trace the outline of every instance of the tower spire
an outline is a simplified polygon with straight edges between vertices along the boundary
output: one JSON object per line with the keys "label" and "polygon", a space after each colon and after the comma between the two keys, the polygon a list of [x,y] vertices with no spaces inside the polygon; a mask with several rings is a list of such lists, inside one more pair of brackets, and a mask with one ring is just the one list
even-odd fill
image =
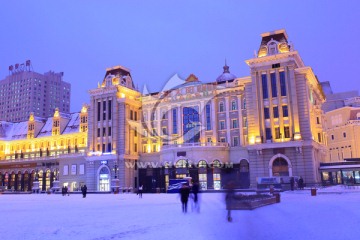
{"label": "tower spire", "polygon": [[224,73],[230,73],[229,70],[229,66],[227,66],[227,61],[225,57],[225,64],[223,68],[224,70],[223,74]]}

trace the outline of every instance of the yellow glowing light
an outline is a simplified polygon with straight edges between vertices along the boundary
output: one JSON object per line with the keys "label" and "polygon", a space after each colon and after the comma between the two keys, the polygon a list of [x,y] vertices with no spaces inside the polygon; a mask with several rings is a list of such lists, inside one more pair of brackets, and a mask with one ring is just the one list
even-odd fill
{"label": "yellow glowing light", "polygon": [[260,142],[261,144],[261,137],[260,136],[256,136],[255,141],[255,143],[259,144]]}
{"label": "yellow glowing light", "polygon": [[253,136],[249,138],[249,143],[251,144],[255,144],[255,137]]}
{"label": "yellow glowing light", "polygon": [[55,110],[54,117],[59,117],[59,109],[57,107]]}
{"label": "yellow glowing light", "polygon": [[81,113],[86,113],[87,111],[87,109],[84,105],[81,110]]}
{"label": "yellow glowing light", "polygon": [[302,137],[300,133],[295,133],[294,136],[294,140],[301,140]]}
{"label": "yellow glowing light", "polygon": [[120,97],[123,98],[125,98],[125,94],[124,93],[120,93]]}

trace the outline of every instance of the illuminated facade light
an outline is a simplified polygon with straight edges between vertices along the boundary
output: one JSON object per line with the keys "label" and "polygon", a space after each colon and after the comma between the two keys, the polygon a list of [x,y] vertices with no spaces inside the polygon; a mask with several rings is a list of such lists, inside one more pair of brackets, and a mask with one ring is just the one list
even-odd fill
{"label": "illuminated facade light", "polygon": [[295,133],[294,136],[294,140],[301,140],[301,138],[302,138],[300,133]]}

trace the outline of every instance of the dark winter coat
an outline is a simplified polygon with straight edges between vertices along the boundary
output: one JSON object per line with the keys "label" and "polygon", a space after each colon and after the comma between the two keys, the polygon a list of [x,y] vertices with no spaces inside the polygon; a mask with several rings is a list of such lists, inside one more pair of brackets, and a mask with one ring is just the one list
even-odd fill
{"label": "dark winter coat", "polygon": [[187,202],[189,197],[190,192],[190,188],[188,186],[184,186],[180,188],[181,202]]}

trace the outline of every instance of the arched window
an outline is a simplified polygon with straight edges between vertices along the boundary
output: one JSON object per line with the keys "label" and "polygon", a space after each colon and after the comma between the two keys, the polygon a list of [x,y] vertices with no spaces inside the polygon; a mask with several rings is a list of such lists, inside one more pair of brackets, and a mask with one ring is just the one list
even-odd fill
{"label": "arched window", "polygon": [[273,176],[289,176],[289,171],[288,164],[286,160],[280,157],[276,159],[275,159],[273,163],[272,168]]}
{"label": "arched window", "polygon": [[224,104],[225,103],[221,102],[219,104],[219,112],[224,112],[225,110]]}
{"label": "arched window", "polygon": [[198,167],[201,168],[206,168],[207,166],[207,162],[205,160],[201,160],[200,162],[199,160]]}
{"label": "arched window", "polygon": [[188,175],[188,161],[184,159],[182,159],[177,161],[175,166],[176,168],[176,177],[177,179],[181,179],[187,177]]}
{"label": "arched window", "polygon": [[221,162],[218,160],[214,160],[212,165],[214,169],[215,168],[220,168],[221,166]]}
{"label": "arched window", "polygon": [[187,166],[187,161],[183,159],[179,160],[176,162],[176,168],[186,168]]}
{"label": "arched window", "polygon": [[204,160],[200,160],[198,164],[199,170],[198,168],[199,185],[201,190],[206,190],[207,188],[207,162]]}
{"label": "arched window", "polygon": [[221,162],[218,160],[214,160],[212,164],[213,168],[213,182],[214,190],[220,190],[221,188],[221,171],[220,166],[221,168]]}
{"label": "arched window", "polygon": [[102,167],[99,172],[99,191],[110,191],[110,174],[109,170],[106,166],[102,166]]}

